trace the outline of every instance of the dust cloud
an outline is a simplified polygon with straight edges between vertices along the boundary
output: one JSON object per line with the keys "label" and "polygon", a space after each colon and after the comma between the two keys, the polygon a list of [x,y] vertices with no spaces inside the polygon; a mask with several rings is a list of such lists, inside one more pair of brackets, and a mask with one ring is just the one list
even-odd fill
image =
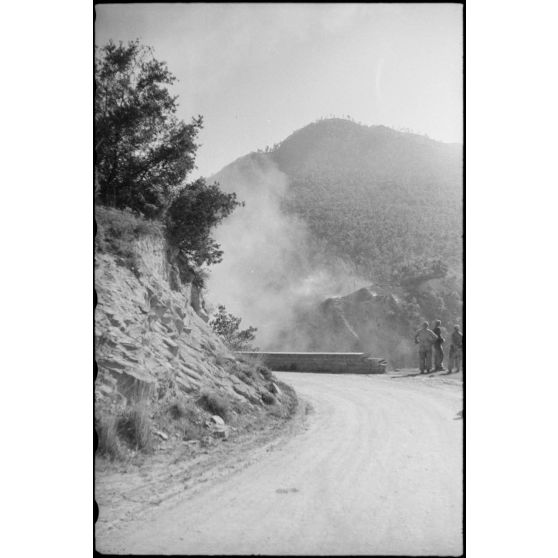
{"label": "dust cloud", "polygon": [[[304,223],[296,217],[284,213],[281,206],[289,187],[289,178],[264,154],[253,154],[230,165],[209,180],[218,181],[223,191],[237,193],[238,199],[245,202],[245,207],[238,208],[213,234],[225,253],[223,262],[211,267],[206,296],[210,308],[223,303],[229,312],[242,318],[241,329],[251,326],[258,327],[255,345],[262,350],[290,350],[280,339],[285,339],[285,331],[291,330],[287,338],[296,337],[295,327],[298,315],[316,306],[326,298],[348,293],[367,283],[358,277],[347,264],[330,256],[322,256]],[[304,345],[303,340],[298,339],[298,346]]]}

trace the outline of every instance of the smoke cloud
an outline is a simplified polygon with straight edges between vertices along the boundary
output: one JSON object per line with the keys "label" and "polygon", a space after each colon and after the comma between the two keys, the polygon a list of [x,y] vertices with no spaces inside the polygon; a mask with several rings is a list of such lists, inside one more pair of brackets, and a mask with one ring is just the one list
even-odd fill
{"label": "smoke cloud", "polygon": [[245,207],[239,208],[215,231],[215,237],[224,251],[223,262],[212,267],[208,281],[207,300],[214,308],[219,304],[224,304],[229,312],[242,318],[241,328],[256,326],[258,330],[255,344],[262,350],[289,350],[288,341],[279,340],[293,338],[293,332],[285,337],[285,332],[295,327],[297,315],[320,303],[326,298],[348,293],[366,284],[346,263],[322,254],[301,219],[284,213],[281,207],[289,188],[289,178],[264,154],[253,154],[230,165],[210,179],[218,181],[223,191],[237,193],[238,199],[245,202]]}

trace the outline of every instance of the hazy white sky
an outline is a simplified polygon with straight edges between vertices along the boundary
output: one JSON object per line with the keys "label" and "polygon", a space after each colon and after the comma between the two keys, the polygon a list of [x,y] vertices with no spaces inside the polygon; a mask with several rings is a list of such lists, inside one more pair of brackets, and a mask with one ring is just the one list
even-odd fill
{"label": "hazy white sky", "polygon": [[178,80],[174,92],[179,95],[179,116],[186,120],[197,114],[204,115],[205,127],[200,136],[201,146],[197,158],[198,174],[210,175],[241,155],[280,141],[295,130],[322,116],[347,114],[367,125],[380,124],[400,128],[405,127],[442,141],[462,142],[462,6],[457,4],[115,4],[96,6],[96,44],[139,38],[143,43],[154,47],[156,58],[166,61]]}

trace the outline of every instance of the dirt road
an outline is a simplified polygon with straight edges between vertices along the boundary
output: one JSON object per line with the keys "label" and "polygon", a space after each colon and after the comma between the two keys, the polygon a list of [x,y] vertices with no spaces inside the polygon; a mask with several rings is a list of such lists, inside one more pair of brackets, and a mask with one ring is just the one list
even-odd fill
{"label": "dirt road", "polygon": [[305,430],[243,470],[175,503],[172,507],[155,510],[151,516],[129,524],[96,543],[100,552],[146,554],[364,554],[457,555],[462,554],[462,421],[458,413],[462,410],[461,383],[444,378],[278,373],[281,380],[291,384],[313,408]]}

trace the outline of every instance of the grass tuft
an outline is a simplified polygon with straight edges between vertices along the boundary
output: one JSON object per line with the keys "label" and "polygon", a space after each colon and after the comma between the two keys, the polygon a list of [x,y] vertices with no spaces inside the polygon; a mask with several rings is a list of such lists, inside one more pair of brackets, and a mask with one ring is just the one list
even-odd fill
{"label": "grass tuft", "polygon": [[107,416],[100,420],[97,427],[98,445],[97,451],[99,455],[102,455],[112,460],[120,459],[122,456],[122,452],[118,438],[117,427],[117,422],[115,416]]}
{"label": "grass tuft", "polygon": [[149,416],[147,407],[143,404],[137,404],[132,407],[125,410],[123,414],[119,417],[117,424],[117,430],[120,437],[127,442],[130,447],[144,451],[150,451],[153,447],[152,422]]}
{"label": "grass tuft", "polygon": [[175,402],[168,406],[168,412],[171,417],[172,418],[176,420],[186,416],[186,410],[184,405],[180,402]]}
{"label": "grass tuft", "polygon": [[269,381],[274,379],[273,374],[269,369],[262,364],[262,357],[256,357],[249,355],[241,355],[235,362],[231,362],[228,368],[230,372],[246,383],[252,385],[258,382],[260,378]]}
{"label": "grass tuft", "polygon": [[218,415],[226,421],[230,418],[230,403],[225,398],[213,391],[203,391],[200,397],[197,401],[197,404],[208,412]]}
{"label": "grass tuft", "polygon": [[200,420],[201,416],[200,411],[195,405],[193,401],[185,401],[177,399],[170,403],[168,408],[168,412],[171,417],[176,420],[184,419],[185,418],[192,422],[196,422]]}
{"label": "grass tuft", "polygon": [[171,403],[168,408],[168,412],[172,419],[179,422],[179,427],[184,439],[187,440],[201,439],[206,433],[204,428],[200,423],[199,411],[197,412],[190,404],[186,404],[178,400]]}
{"label": "grass tuft", "polygon": [[265,380],[270,381],[274,379],[272,371],[268,368],[261,365],[257,367],[257,370],[262,376]]}
{"label": "grass tuft", "polygon": [[99,252],[112,253],[118,257],[118,262],[131,270],[138,276],[140,265],[140,259],[133,247],[133,242],[142,236],[155,235],[162,235],[162,224],[156,221],[151,221],[135,214],[130,211],[101,206],[97,206],[95,210],[95,219],[97,226],[96,247]]}

